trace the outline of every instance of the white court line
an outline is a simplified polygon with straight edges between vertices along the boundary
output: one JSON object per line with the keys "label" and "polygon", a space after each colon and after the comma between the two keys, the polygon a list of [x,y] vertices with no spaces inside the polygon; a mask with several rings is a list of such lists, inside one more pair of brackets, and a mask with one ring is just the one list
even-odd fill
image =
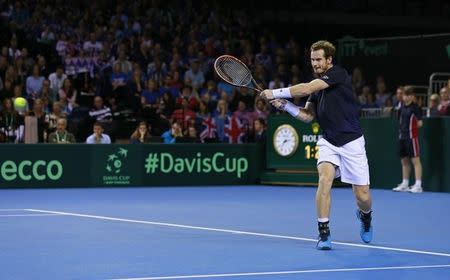
{"label": "white court line", "polygon": [[227,277],[248,276],[278,275],[296,274],[313,273],[336,272],[343,272],[366,271],[395,270],[415,269],[436,268],[446,268],[450,267],[450,264],[446,265],[432,265],[410,266],[398,266],[376,267],[354,268],[330,269],[304,270],[283,271],[243,273],[212,274],[186,275],[169,276],[153,277],[129,278],[121,278],[109,279],[112,280],[152,280],[175,279],[182,279],[205,278]]}
{"label": "white court line", "polygon": [[[263,233],[243,231],[215,228],[203,227],[169,223],[149,221],[128,219],[84,214],[66,212],[35,209],[23,209],[25,210],[34,212],[45,213],[58,214],[63,215],[80,217],[96,219],[125,222],[131,223],[155,225],[171,227],[191,229],[219,232],[247,235],[267,237],[283,239],[307,241],[316,243],[318,241],[315,239],[307,238]],[[426,251],[407,249],[398,248],[363,244],[359,244],[343,242],[337,242],[333,241],[333,244],[355,247],[375,249],[421,254],[439,256],[450,257],[450,253],[445,253]]]}
{"label": "white court line", "polygon": [[19,217],[34,216],[32,217],[41,216],[63,216],[60,214],[6,214],[4,215],[0,214],[0,217]]}

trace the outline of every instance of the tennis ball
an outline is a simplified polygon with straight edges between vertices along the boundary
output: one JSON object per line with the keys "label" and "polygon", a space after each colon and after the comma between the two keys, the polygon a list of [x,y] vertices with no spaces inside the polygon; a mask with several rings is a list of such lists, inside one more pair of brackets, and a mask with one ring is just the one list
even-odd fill
{"label": "tennis ball", "polygon": [[14,101],[14,106],[15,110],[20,111],[22,111],[26,109],[27,105],[27,100],[25,98],[21,97],[17,97]]}

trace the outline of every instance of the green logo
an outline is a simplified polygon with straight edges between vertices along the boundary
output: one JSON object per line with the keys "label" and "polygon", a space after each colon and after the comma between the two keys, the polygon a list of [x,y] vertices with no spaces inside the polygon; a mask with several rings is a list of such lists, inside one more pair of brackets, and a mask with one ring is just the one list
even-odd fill
{"label": "green logo", "polygon": [[125,166],[126,161],[127,163],[128,150],[120,147],[117,151],[111,154],[107,155],[105,167],[106,175],[103,176],[103,183],[109,185],[113,184],[117,185],[130,184],[130,176],[124,175],[122,171]]}
{"label": "green logo", "polygon": [[60,161],[56,160],[47,161],[41,160],[34,161],[26,160],[17,163],[11,160],[7,160],[1,164],[0,169],[0,174],[2,179],[6,181],[13,181],[18,179],[25,181],[35,180],[40,181],[47,180],[54,181],[58,180],[62,177],[63,171],[63,166]]}
{"label": "green logo", "polygon": [[196,153],[196,155],[192,157],[184,157],[184,158],[175,156],[169,153],[149,153],[145,161],[144,167],[147,174],[153,174],[157,172],[166,174],[175,173],[185,173],[190,174],[194,173],[201,174],[207,174],[212,172],[217,173],[229,173],[233,175],[237,178],[241,178],[244,173],[248,170],[248,162],[247,158],[243,157],[238,158],[234,157],[227,157],[223,152],[215,152],[211,157],[204,156],[200,153]]}

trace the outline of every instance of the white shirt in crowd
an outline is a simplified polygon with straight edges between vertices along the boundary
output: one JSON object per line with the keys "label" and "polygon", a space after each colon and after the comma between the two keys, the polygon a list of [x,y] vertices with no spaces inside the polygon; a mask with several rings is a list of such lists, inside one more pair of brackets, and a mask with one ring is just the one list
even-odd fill
{"label": "white shirt in crowd", "polygon": [[53,73],[51,73],[48,78],[50,82],[50,88],[54,90],[55,92],[59,92],[62,86],[64,81],[67,77],[67,75],[63,73],[61,77],[58,77],[57,73],[55,72]]}
{"label": "white shirt in crowd", "polygon": [[93,56],[100,52],[103,48],[103,46],[101,42],[95,41],[96,42],[88,41],[87,41],[83,43],[83,48],[89,55]]}
{"label": "white shirt in crowd", "polygon": [[86,143],[89,144],[111,144],[111,140],[109,136],[106,134],[104,134],[102,133],[101,137],[98,142],[96,139],[96,137],[95,133],[91,135],[86,139]]}

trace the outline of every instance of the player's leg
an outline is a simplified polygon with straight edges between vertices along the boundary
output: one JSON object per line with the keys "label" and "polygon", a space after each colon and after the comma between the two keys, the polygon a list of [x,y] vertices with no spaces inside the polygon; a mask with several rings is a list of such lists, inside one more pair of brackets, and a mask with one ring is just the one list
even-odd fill
{"label": "player's leg", "polygon": [[409,179],[411,170],[410,159],[410,149],[411,149],[409,141],[407,139],[405,140],[401,139],[399,142],[399,151],[401,160],[402,172],[402,181],[397,187],[393,188],[393,191],[409,191]]}
{"label": "player's leg", "polygon": [[358,205],[357,216],[361,223],[360,233],[361,239],[366,243],[370,243],[373,237],[372,218],[372,201],[369,186],[367,185],[353,185],[353,191],[355,195],[357,204]]}
{"label": "player's leg", "polygon": [[372,201],[369,188],[370,181],[369,168],[365,148],[365,142],[363,136],[346,144],[340,148],[341,162],[340,169],[342,182],[352,184],[358,207],[356,214],[361,223],[360,235],[362,240],[366,243],[368,243],[372,240],[373,232],[371,221],[372,221]]}
{"label": "player's leg", "polygon": [[411,187],[410,192],[415,193],[420,193],[423,191],[422,186],[422,180],[421,182],[422,176],[422,167],[420,157],[412,157],[411,160],[413,164],[415,173],[415,184]]}
{"label": "player's leg", "polygon": [[323,250],[327,250],[331,249],[331,242],[329,226],[329,218],[331,202],[331,196],[330,194],[333,181],[335,177],[336,168],[334,164],[325,161],[318,164],[318,169],[319,177],[318,188],[316,194],[316,203],[318,219],[319,240],[318,241],[317,248]]}

